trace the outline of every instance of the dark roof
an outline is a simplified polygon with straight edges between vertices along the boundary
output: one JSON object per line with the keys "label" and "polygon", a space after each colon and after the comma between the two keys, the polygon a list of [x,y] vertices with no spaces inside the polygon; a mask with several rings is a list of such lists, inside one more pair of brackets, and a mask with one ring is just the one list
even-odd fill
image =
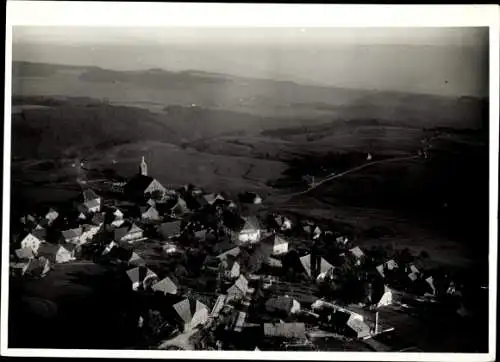
{"label": "dark roof", "polygon": [[83,190],[83,199],[85,203],[98,199],[99,199],[99,197],[92,189],[88,188],[88,189]]}
{"label": "dark roof", "polygon": [[172,222],[168,222],[162,223],[159,227],[159,232],[161,236],[165,238],[172,237],[176,236],[176,235],[180,234],[181,230],[181,221],[170,221]]}
{"label": "dark roof", "polygon": [[288,297],[284,296],[279,296],[277,297],[268,299],[265,304],[267,309],[270,311],[274,311],[276,310],[288,312],[290,311],[293,305],[293,298]]}
{"label": "dark roof", "polygon": [[151,177],[139,174],[137,174],[129,180],[129,181],[125,186],[125,192],[128,193],[134,193],[139,192],[143,193],[151,183],[155,179]]}
{"label": "dark roof", "polygon": [[23,249],[19,249],[15,250],[15,254],[18,259],[29,259],[34,257],[34,254],[32,249],[30,248],[21,248]]}
{"label": "dark roof", "polygon": [[184,299],[173,305],[173,307],[177,314],[184,323],[190,323],[195,313],[199,310],[205,308],[208,310],[207,306],[196,299],[189,297]]}

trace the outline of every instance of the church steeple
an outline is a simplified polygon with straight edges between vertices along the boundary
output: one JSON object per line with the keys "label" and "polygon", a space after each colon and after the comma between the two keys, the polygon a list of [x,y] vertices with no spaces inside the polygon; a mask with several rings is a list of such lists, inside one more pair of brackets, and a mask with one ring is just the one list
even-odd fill
{"label": "church steeple", "polygon": [[144,176],[146,176],[148,175],[147,166],[143,155],[142,158],[140,166],[140,174]]}

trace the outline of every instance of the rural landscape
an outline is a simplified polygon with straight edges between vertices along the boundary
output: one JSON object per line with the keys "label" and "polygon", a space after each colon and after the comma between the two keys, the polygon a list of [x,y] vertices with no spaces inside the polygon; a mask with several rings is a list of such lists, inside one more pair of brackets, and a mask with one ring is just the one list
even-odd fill
{"label": "rural landscape", "polygon": [[[312,82],[187,69],[170,71],[167,66],[133,70],[29,60],[21,45],[14,44],[12,70],[12,116],[10,222],[9,348],[236,350],[382,351],[405,352],[488,352],[489,185],[489,100],[486,94],[445,94],[343,87]],[[443,78],[443,87],[454,82]]]}

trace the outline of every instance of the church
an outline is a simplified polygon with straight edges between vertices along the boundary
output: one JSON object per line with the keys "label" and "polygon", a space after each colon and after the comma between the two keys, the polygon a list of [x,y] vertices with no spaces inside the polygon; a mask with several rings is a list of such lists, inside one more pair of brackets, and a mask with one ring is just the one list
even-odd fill
{"label": "church", "polygon": [[139,166],[139,173],[134,176],[130,180],[125,186],[124,190],[125,194],[131,199],[136,200],[146,200],[150,198],[161,198],[165,195],[166,189],[159,181],[148,175],[148,167],[143,155],[141,162]]}

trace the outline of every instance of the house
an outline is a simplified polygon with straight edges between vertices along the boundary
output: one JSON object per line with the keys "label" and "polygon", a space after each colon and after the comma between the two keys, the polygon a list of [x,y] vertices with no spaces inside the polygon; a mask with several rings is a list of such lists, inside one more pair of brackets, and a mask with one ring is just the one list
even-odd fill
{"label": "house", "polygon": [[25,275],[26,271],[28,268],[30,261],[30,259],[29,259],[19,262],[11,262],[9,265],[11,275],[19,277]]}
{"label": "house", "polygon": [[30,259],[34,258],[35,256],[32,248],[26,247],[27,248],[16,249],[15,251],[15,255],[18,260],[23,261],[27,261]]}
{"label": "house", "polygon": [[432,292],[428,294],[431,294],[433,296],[437,295],[436,294],[436,289],[434,283],[434,278],[431,276],[430,276],[426,278],[425,281],[429,287],[431,291]]}
{"label": "house", "polygon": [[185,215],[190,211],[186,202],[183,198],[179,197],[178,196],[176,204],[171,208],[171,212],[172,216],[177,217],[181,217]]}
{"label": "house", "polygon": [[308,254],[307,255],[300,257],[300,261],[304,269],[309,277],[312,277],[311,264],[311,256],[312,255]]}
{"label": "house", "polygon": [[356,265],[361,265],[362,260],[365,256],[364,252],[357,246],[355,247],[350,249],[349,251],[356,261]]}
{"label": "house", "polygon": [[128,261],[129,265],[136,266],[145,266],[146,264],[146,262],[135,252],[134,251]]}
{"label": "house", "polygon": [[139,240],[143,238],[143,230],[134,223],[133,224],[116,228],[114,231],[114,241],[121,242],[132,243]]}
{"label": "house", "polygon": [[226,299],[226,295],[222,294],[220,295],[219,295],[211,312],[210,311],[210,316],[214,318],[216,318],[219,316],[220,312],[223,308],[225,304]]}
{"label": "house", "polygon": [[180,250],[177,245],[177,244],[170,242],[168,242],[164,244],[162,248],[166,254],[174,254],[180,252]]}
{"label": "house", "polygon": [[349,242],[349,239],[348,238],[343,236],[338,236],[340,237],[336,237],[336,242],[340,244],[345,245]]}
{"label": "house", "polygon": [[128,276],[132,283],[132,288],[135,292],[140,288],[146,288],[150,285],[154,284],[158,277],[153,271],[144,266],[139,266],[131,269],[126,272]]}
{"label": "house", "polygon": [[380,298],[377,302],[377,307],[382,307],[387,306],[392,304],[392,299],[393,301],[392,295],[392,291],[389,287],[385,286],[384,287],[384,291],[381,297]]}
{"label": "house", "polygon": [[247,313],[245,312],[239,311],[238,314],[234,327],[234,331],[237,332],[241,332],[244,326],[245,321],[247,316]]}
{"label": "house", "polygon": [[176,285],[169,277],[165,277],[165,278],[158,282],[154,284],[153,283],[152,290],[160,292],[164,294],[177,294],[178,290],[177,286]]}
{"label": "house", "polygon": [[177,220],[179,221],[172,221],[163,223],[158,227],[158,231],[162,238],[165,240],[171,239],[177,237],[181,235],[181,221]]}
{"label": "house", "polygon": [[239,231],[238,236],[238,241],[245,243],[247,242],[254,243],[259,242],[261,235],[261,226],[259,220],[255,216],[243,217],[244,223],[245,221],[243,228]]}
{"label": "house", "polygon": [[240,247],[235,247],[233,248],[232,248],[223,252],[216,257],[220,259],[226,258],[228,255],[235,257],[239,255],[241,251]]}
{"label": "house", "polygon": [[26,248],[30,248],[36,254],[40,246],[43,242],[42,240],[37,237],[32,233],[28,233],[25,237],[21,239],[20,243],[20,247],[23,249]]}
{"label": "house", "polygon": [[304,323],[264,323],[263,327],[264,331],[264,336],[270,338],[282,338],[291,339],[306,340],[306,332]]}
{"label": "house", "polygon": [[202,196],[205,200],[208,205],[214,205],[216,204],[218,200],[223,201],[225,201],[225,199],[222,195],[213,193],[209,194],[206,194]]}
{"label": "house", "polygon": [[28,214],[20,218],[20,222],[25,225],[30,226],[35,226],[36,224],[36,218],[30,214]]}
{"label": "house", "polygon": [[52,263],[65,263],[75,259],[74,254],[74,248],[71,247],[71,243],[64,246],[60,244],[43,243],[39,248],[37,253],[39,257],[43,257],[47,259]]}
{"label": "house", "polygon": [[103,255],[103,256],[111,252],[112,249],[119,246],[115,241],[111,241],[104,249],[101,255]]}
{"label": "house", "polygon": [[27,266],[24,270],[24,275],[37,278],[38,277],[42,277],[46,275],[50,270],[51,269],[50,265],[50,261],[47,258],[43,257],[39,257],[41,258],[34,259],[30,259]]}
{"label": "house", "polygon": [[301,307],[300,303],[296,300],[290,297],[286,296],[281,296],[277,297],[271,298],[266,301],[265,306],[266,310],[271,313],[279,313],[288,315],[297,313]]}
{"label": "house", "polygon": [[321,281],[325,279],[329,272],[336,268],[335,267],[323,258],[321,257],[320,261],[319,272],[317,279],[317,281]]}
{"label": "house", "polygon": [[82,195],[83,193],[83,206],[85,211],[91,213],[99,212],[101,207],[101,199],[92,189],[88,188],[88,189],[83,190]]}
{"label": "house", "polygon": [[351,335],[359,339],[364,339],[362,338],[370,337],[370,327],[362,320],[351,314],[348,319],[346,324],[348,328],[346,332],[348,332],[345,334]]}
{"label": "house", "polygon": [[82,221],[87,219],[87,217],[84,212],[80,212],[78,216],[78,219]]}
{"label": "house", "polygon": [[76,244],[80,244],[83,231],[82,227],[77,227],[79,228],[76,228],[65,230],[61,232],[63,238],[66,244],[67,243]]}
{"label": "house", "polygon": [[242,275],[240,275],[238,279],[235,282],[227,291],[227,298],[230,299],[240,299],[244,297],[250,290],[248,286],[248,280]]}
{"label": "house", "polygon": [[83,225],[82,228],[82,232],[79,239],[79,243],[80,245],[92,240],[99,231],[101,229],[101,225]]}
{"label": "house", "polygon": [[48,225],[50,225],[58,218],[59,214],[57,211],[51,208],[49,210],[45,216],[45,218],[47,221]]}
{"label": "house", "polygon": [[272,247],[272,255],[280,255],[284,254],[288,252],[288,247],[289,243],[285,240],[279,236],[275,234],[272,235],[263,240],[263,243],[270,244]]}
{"label": "house", "polygon": [[392,259],[376,267],[376,269],[382,277],[385,277],[385,271],[389,270],[390,272],[398,267],[398,264]]}
{"label": "house", "polygon": [[269,267],[276,268],[282,268],[283,266],[282,262],[279,260],[272,257],[269,257],[265,262]]}
{"label": "house", "polygon": [[207,322],[209,313],[208,307],[204,304],[197,300],[192,298],[186,298],[173,305],[173,308],[176,313],[179,320],[183,327],[184,331],[188,331],[193,329],[199,325]]}
{"label": "house", "polygon": [[322,230],[318,227],[320,226],[315,226],[313,229],[313,226],[308,224],[302,227],[305,233],[311,236],[313,240],[317,239],[321,236]]}
{"label": "house", "polygon": [[224,277],[230,279],[234,279],[239,277],[240,275],[240,265],[236,258],[237,257],[235,257],[231,255],[227,254],[222,259],[220,263],[221,268],[224,272]]}
{"label": "house", "polygon": [[142,213],[141,217],[143,221],[149,222],[153,222],[161,220],[160,214],[159,213],[155,206],[150,206],[146,211]]}
{"label": "house", "polygon": [[418,278],[420,274],[420,272],[417,267],[413,264],[412,264],[407,268],[408,278],[412,281],[416,281]]}

